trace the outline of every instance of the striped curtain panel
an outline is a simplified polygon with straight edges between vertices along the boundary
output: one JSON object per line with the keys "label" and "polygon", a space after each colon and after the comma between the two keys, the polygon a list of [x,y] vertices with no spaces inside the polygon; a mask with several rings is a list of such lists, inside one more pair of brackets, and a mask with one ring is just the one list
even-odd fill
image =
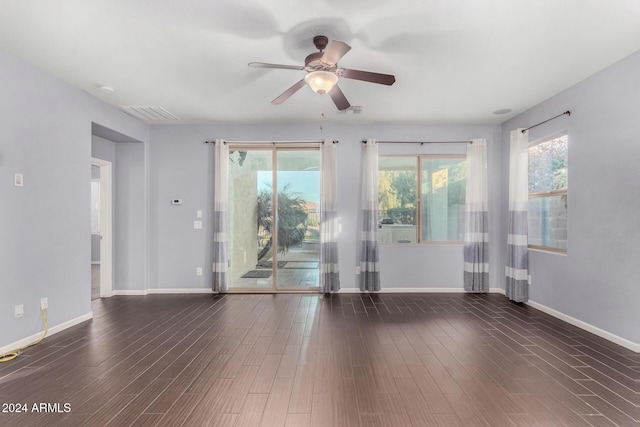
{"label": "striped curtain panel", "polygon": [[338,250],[339,220],[337,212],[337,145],[331,140],[325,140],[321,147],[320,153],[321,157],[321,166],[320,225],[320,293],[338,292],[340,288],[339,273]]}
{"label": "striped curtain panel", "polygon": [[213,266],[212,289],[214,293],[222,293],[227,291],[228,249],[228,223],[227,219],[228,215],[229,193],[228,189],[229,169],[229,149],[227,144],[223,140],[217,139],[214,145],[214,200],[213,223]]}
{"label": "striped curtain panel", "polygon": [[489,282],[488,208],[487,171],[487,152],[485,139],[474,139],[467,146],[467,171],[465,207],[465,231],[464,254],[464,288],[466,292],[483,293],[488,292],[490,287]]}
{"label": "striped curtain panel", "polygon": [[511,300],[518,302],[528,301],[529,288],[528,281],[528,146],[528,133],[518,129],[511,132],[509,178],[509,205],[507,250],[506,281],[505,294]]}
{"label": "striped curtain panel", "polygon": [[371,292],[380,290],[379,259],[377,235],[378,233],[378,148],[375,140],[369,139],[367,142],[362,144],[362,165],[361,169],[362,195],[362,226],[361,231],[360,282],[359,286],[361,291],[367,291]]}

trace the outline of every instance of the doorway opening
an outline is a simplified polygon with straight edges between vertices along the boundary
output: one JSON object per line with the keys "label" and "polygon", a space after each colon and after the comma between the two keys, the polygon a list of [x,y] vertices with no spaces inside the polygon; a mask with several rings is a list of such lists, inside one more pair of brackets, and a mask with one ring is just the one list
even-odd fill
{"label": "doorway opening", "polygon": [[91,163],[92,172],[91,187],[91,300],[113,296],[112,278],[113,274],[112,215],[112,163],[102,159],[92,158]]}

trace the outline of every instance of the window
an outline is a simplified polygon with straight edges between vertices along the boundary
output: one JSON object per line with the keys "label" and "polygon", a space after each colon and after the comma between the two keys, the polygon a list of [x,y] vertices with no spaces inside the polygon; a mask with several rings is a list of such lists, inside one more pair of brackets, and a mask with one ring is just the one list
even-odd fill
{"label": "window", "polygon": [[464,238],[464,216],[466,181],[466,160],[464,156],[448,155],[444,156],[379,156],[379,242],[387,244],[446,242],[461,242]]}
{"label": "window", "polygon": [[465,202],[466,180],[466,161],[464,157],[458,158],[425,158],[421,159],[422,167],[422,226],[421,241],[453,241],[460,242],[464,240]]}
{"label": "window", "polygon": [[567,252],[567,202],[568,180],[568,135],[565,133],[556,137],[532,144],[529,148],[529,194],[528,231],[529,247],[562,252]]}

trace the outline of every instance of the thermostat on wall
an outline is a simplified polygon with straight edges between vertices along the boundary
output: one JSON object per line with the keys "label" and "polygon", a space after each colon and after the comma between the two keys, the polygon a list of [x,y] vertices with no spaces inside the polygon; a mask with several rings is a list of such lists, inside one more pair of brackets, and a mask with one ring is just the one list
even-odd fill
{"label": "thermostat on wall", "polygon": [[182,199],[176,198],[178,199],[172,199],[171,202],[172,205],[181,205],[182,203]]}

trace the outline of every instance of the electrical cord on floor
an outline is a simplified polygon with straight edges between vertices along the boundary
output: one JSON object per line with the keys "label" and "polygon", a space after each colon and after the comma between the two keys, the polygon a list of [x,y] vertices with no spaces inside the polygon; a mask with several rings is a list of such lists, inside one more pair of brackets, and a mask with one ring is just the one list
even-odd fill
{"label": "electrical cord on floor", "polygon": [[43,335],[37,340],[25,346],[8,352],[0,355],[0,363],[10,361],[16,359],[20,355],[22,350],[24,350],[41,342],[46,336],[48,331],[46,310],[42,308],[41,312],[43,321],[44,328]]}

